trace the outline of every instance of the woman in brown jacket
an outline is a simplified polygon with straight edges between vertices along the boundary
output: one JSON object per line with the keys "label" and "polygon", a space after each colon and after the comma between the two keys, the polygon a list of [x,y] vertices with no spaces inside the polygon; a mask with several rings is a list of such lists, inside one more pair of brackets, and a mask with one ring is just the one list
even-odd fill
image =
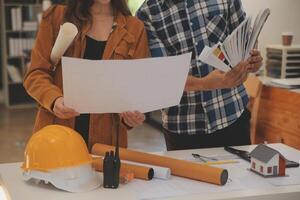
{"label": "woman in brown jacket", "polygon": [[[83,136],[90,149],[94,143],[115,144],[115,135],[112,123],[112,114],[92,114],[80,115],[74,110],[65,106],[64,103],[62,87],[62,69],[60,64],[54,68],[50,61],[50,54],[59,31],[60,26],[65,22],[70,22],[76,25],[79,30],[79,33],[65,54],[65,56],[98,60],[103,59],[134,59],[148,57],[148,47],[146,34],[142,22],[131,16],[125,0],[73,0],[68,2],[66,6],[58,5],[52,7],[44,13],[39,29],[34,47],[32,51],[30,66],[24,80],[24,86],[27,91],[39,104],[39,108],[34,128],[34,133],[46,125],[54,124],[58,124],[70,127],[78,131]],[[142,124],[145,118],[142,113],[135,111],[122,113],[121,117],[120,146],[127,147],[127,129]]]}

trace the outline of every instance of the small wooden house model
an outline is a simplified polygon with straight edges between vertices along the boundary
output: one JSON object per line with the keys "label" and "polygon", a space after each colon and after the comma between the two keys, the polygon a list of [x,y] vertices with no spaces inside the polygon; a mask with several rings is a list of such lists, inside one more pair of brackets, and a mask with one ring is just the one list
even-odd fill
{"label": "small wooden house model", "polygon": [[251,158],[251,170],[261,175],[266,177],[271,176],[285,176],[286,160],[283,155],[282,155],[277,151],[263,144],[259,144],[250,154]]}

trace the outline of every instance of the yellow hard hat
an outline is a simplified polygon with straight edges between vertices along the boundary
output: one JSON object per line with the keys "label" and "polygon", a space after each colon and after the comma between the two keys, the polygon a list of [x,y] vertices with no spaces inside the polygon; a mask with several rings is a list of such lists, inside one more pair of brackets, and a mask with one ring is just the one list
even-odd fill
{"label": "yellow hard hat", "polygon": [[56,125],[50,125],[43,128],[36,133],[32,135],[32,136],[27,144],[25,151],[24,164],[23,162],[22,169],[25,171],[43,171],[45,172],[56,169],[70,167],[74,167],[92,162],[92,158],[88,151],[87,147],[82,137],[77,132],[70,128],[64,126]]}

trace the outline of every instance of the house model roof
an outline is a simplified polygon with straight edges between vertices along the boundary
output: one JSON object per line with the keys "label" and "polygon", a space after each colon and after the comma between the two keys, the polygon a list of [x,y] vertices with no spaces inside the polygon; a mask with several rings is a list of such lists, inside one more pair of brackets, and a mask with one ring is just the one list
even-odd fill
{"label": "house model roof", "polygon": [[257,146],[249,155],[254,158],[262,162],[266,163],[270,161],[276,154],[278,154],[283,158],[285,159],[284,156],[274,149],[271,148],[263,144],[261,144]]}

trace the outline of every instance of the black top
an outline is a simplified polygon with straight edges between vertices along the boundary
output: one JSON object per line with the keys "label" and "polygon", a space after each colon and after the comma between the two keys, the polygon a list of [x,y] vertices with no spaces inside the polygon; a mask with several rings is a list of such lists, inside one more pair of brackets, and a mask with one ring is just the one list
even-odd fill
{"label": "black top", "polygon": [[[86,47],[83,59],[97,60],[101,60],[103,56],[104,50],[106,45],[106,41],[98,41],[88,36],[86,36]],[[75,122],[75,130],[81,134],[87,145],[88,145],[89,133],[89,122],[90,114],[81,114],[80,116],[76,117]]]}

